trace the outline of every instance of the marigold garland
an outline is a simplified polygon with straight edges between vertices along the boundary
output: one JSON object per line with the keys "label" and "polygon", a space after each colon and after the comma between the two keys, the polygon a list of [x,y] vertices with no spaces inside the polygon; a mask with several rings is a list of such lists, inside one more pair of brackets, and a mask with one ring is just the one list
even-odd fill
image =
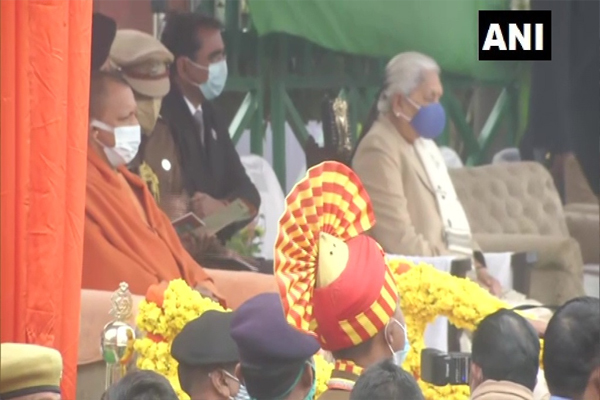
{"label": "marigold garland", "polygon": [[425,347],[424,340],[424,332],[428,323],[432,322],[439,316],[445,316],[454,325],[459,328],[473,331],[482,319],[500,309],[509,307],[506,303],[491,295],[476,283],[467,279],[455,277],[436,269],[432,266],[424,263],[416,264],[406,260],[395,258],[388,261],[388,265],[392,268],[401,297],[401,306],[406,320],[408,337],[411,344],[411,349],[403,367],[417,378],[426,400],[468,400],[471,392],[467,386],[453,386],[437,387],[420,380],[420,352]]}
{"label": "marigold garland", "polygon": [[[135,341],[134,347],[137,353],[137,366],[141,369],[155,371],[165,376],[170,382],[181,400],[189,400],[189,396],[180,388],[177,372],[177,362],[171,357],[170,352],[171,343],[179,331],[189,322],[197,318],[207,310],[232,311],[226,310],[214,301],[204,297],[190,287],[181,279],[171,281],[168,285],[157,285],[149,289],[146,299],[140,302],[136,321],[137,327],[146,334]],[[318,394],[326,390],[327,381],[331,375],[333,365],[325,360],[321,353],[314,357],[316,370]]]}
{"label": "marigold garland", "polygon": [[[426,400],[468,400],[470,392],[468,386],[454,386],[436,387],[420,380],[420,352],[425,346],[423,337],[426,326],[440,316],[445,316],[453,324],[459,328],[473,331],[484,317],[502,308],[508,308],[507,304],[491,295],[477,284],[467,279],[458,278],[442,272],[427,264],[415,264],[407,260],[393,259],[388,262],[394,273],[401,297],[401,305],[406,321],[411,349],[403,367],[417,378]],[[200,295],[182,280],[171,281],[168,286],[156,287],[150,290],[145,300],[140,303],[136,326],[147,334],[135,342],[135,349],[138,354],[137,364],[140,369],[154,370],[168,378],[181,400],[190,399],[180,388],[177,376],[177,363],[170,355],[170,347],[173,339],[186,323],[196,318],[208,310],[225,310],[217,303]],[[333,365],[320,354],[315,356],[317,383],[317,397],[326,390]]]}

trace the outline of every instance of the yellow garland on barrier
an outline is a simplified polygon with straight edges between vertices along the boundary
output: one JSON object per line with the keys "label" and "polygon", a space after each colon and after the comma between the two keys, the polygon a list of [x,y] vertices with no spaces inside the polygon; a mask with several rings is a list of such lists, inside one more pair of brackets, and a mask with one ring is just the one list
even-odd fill
{"label": "yellow garland on barrier", "polygon": [[[459,328],[473,331],[484,317],[502,308],[508,308],[507,304],[491,295],[477,284],[469,280],[455,277],[440,271],[427,264],[416,264],[403,260],[395,259],[388,262],[394,272],[401,298],[401,306],[406,320],[411,348],[403,367],[419,379],[420,374],[420,352],[425,347],[423,338],[426,326],[440,316],[446,316],[451,323]],[[135,342],[135,349],[138,354],[137,364],[140,369],[154,370],[168,378],[181,400],[190,399],[180,388],[177,376],[177,363],[170,355],[170,346],[173,339],[186,323],[196,318],[208,310],[224,310],[221,306],[190,288],[184,281],[179,279],[171,282],[165,292],[162,307],[153,302],[144,300],[140,303],[137,323],[137,327],[148,334]],[[470,389],[466,386],[454,386],[436,387],[417,379],[426,400],[468,400]],[[320,355],[315,356],[317,383],[317,397],[326,390],[333,366]]]}
{"label": "yellow garland on barrier", "polygon": [[[171,382],[180,400],[189,400],[189,396],[180,388],[177,373],[177,362],[170,356],[170,349],[173,339],[187,323],[197,318],[207,310],[232,311],[226,310],[217,303],[202,296],[196,291],[191,288],[181,278],[170,282],[164,293],[162,307],[151,301],[146,300],[140,301],[136,323],[137,327],[147,334],[143,337],[136,340],[134,347],[137,353],[137,366],[141,369],[155,371],[165,376]],[[327,381],[331,375],[333,365],[325,360],[321,354],[314,356],[316,370],[318,394],[326,390]]]}
{"label": "yellow garland on barrier", "polygon": [[[423,263],[416,265],[405,260],[394,259],[387,262],[394,273],[401,298],[401,307],[405,317],[411,349],[402,367],[419,379],[420,373],[420,352],[425,347],[424,340],[424,332],[428,323],[433,322],[437,316],[445,316],[452,324],[461,329],[473,331],[483,318],[503,308],[509,308],[507,304],[490,294],[476,283],[467,279],[455,277],[440,271],[429,265]],[[453,386],[437,387],[417,379],[426,400],[468,400],[470,393],[468,386]]]}

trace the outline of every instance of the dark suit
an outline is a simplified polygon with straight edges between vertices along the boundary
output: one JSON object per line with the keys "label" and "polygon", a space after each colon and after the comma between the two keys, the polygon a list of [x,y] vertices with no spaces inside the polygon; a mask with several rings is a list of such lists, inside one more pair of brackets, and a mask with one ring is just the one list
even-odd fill
{"label": "dark suit", "polygon": [[[204,143],[200,138],[200,126],[194,119],[183,97],[173,84],[171,92],[164,98],[160,117],[152,134],[144,137],[140,151],[140,161],[146,162],[157,176],[159,184],[160,202],[161,208],[167,198],[173,195],[190,197],[197,192],[205,193],[219,200],[234,200],[241,197],[258,211],[260,204],[259,193],[247,175],[226,127],[219,118],[218,114],[211,102],[206,102],[202,105],[204,126]],[[246,221],[227,227],[218,233],[219,240],[226,241],[250,221]],[[170,210],[165,209],[168,215]]]}
{"label": "dark suit", "polygon": [[532,0],[532,9],[552,10],[552,60],[533,62],[532,72],[529,129],[521,146],[523,159],[534,159],[533,149],[545,150],[553,154],[561,154],[573,151],[579,160],[593,190],[598,194],[600,187],[600,111],[599,70],[600,66],[599,17],[599,1],[590,0]]}

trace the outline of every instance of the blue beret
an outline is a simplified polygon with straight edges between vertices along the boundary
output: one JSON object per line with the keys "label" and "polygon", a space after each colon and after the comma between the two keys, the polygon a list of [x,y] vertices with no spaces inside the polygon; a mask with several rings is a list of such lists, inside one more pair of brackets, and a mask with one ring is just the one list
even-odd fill
{"label": "blue beret", "polygon": [[230,335],[230,329],[233,316],[232,312],[224,312],[213,310],[209,310],[204,313],[198,318],[187,323],[178,335],[174,338],[171,348],[171,354],[178,363],[191,367],[198,367],[225,364],[231,364],[239,362],[239,358],[236,345]]}
{"label": "blue beret", "polygon": [[240,358],[240,364],[248,366],[262,368],[293,363],[303,363],[311,358],[320,349],[320,345],[315,338],[296,329],[289,325],[285,319],[281,299],[277,293],[262,293],[248,300],[235,311],[231,325],[231,335],[238,347]]}

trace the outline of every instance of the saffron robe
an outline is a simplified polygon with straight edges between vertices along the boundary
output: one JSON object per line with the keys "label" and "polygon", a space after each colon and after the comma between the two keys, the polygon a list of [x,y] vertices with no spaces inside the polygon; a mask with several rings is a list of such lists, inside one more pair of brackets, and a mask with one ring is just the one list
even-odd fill
{"label": "saffron robe", "polygon": [[194,260],[184,248],[168,217],[160,209],[143,181],[123,166],[115,172],[93,149],[89,149],[86,194],[82,288],[111,291],[117,290],[120,282],[127,282],[132,294],[145,295],[149,286],[158,282],[182,278],[192,287],[199,285],[203,286],[221,299],[209,275]]}

